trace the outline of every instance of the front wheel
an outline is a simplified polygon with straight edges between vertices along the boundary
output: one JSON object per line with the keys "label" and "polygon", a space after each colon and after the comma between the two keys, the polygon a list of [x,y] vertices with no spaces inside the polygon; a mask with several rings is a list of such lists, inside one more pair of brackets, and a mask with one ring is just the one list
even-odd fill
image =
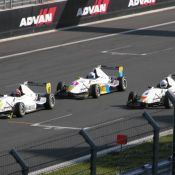
{"label": "front wheel", "polygon": [[45,108],[48,109],[53,109],[55,105],[55,99],[54,94],[46,94],[46,99]]}
{"label": "front wheel", "polygon": [[119,91],[125,91],[127,88],[127,82],[126,77],[121,77],[117,79],[120,81],[119,82],[119,86],[118,87]]}
{"label": "front wheel", "polygon": [[16,103],[14,107],[14,113],[16,116],[16,117],[20,118],[18,117],[23,117],[25,114],[25,107],[24,103],[20,102],[18,103]]}

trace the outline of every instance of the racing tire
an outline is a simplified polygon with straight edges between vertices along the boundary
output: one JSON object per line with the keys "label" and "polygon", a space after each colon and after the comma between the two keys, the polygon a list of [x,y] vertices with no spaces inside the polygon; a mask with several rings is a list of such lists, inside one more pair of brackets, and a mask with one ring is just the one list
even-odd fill
{"label": "racing tire", "polygon": [[91,86],[91,94],[93,98],[97,98],[100,97],[100,88],[98,84],[95,84]]}
{"label": "racing tire", "polygon": [[168,97],[166,93],[165,92],[164,101],[164,105],[166,109],[169,109],[173,107],[173,105],[169,98]]}
{"label": "racing tire", "polygon": [[19,118],[24,117],[25,113],[25,107],[24,103],[20,102],[18,103],[16,103],[14,107],[14,114],[17,115],[15,116]]}
{"label": "racing tire", "polygon": [[61,81],[59,82],[58,82],[57,86],[56,91],[59,92],[64,90],[65,84],[65,83]]}
{"label": "racing tire", "polygon": [[125,91],[127,88],[127,82],[126,77],[121,77],[119,78],[118,79],[119,83],[118,90],[121,91]]}
{"label": "racing tire", "polygon": [[128,96],[128,103],[133,103],[137,102],[137,93],[133,91],[131,91]]}
{"label": "racing tire", "polygon": [[53,109],[55,105],[55,98],[54,94],[46,94],[46,98],[45,109]]}

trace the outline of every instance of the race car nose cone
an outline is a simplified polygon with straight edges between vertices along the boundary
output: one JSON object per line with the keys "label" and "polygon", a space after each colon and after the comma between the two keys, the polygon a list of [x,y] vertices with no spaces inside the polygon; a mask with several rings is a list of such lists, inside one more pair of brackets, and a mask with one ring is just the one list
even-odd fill
{"label": "race car nose cone", "polygon": [[141,102],[146,102],[147,96],[141,96],[140,99]]}

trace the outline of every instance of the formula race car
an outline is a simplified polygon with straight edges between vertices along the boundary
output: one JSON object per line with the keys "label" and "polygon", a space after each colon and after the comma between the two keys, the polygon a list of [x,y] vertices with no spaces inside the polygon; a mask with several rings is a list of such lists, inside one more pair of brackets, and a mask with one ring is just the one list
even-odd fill
{"label": "formula race car", "polygon": [[[119,66],[111,67],[103,65],[98,65],[100,66],[95,67],[92,72],[89,73],[86,77],[86,78],[81,77],[78,79],[74,81],[69,85],[65,85],[62,81],[58,82],[55,95],[57,96],[55,97],[73,97],[83,99],[89,97],[98,98],[101,94],[106,94],[117,91],[122,91],[126,90],[127,86],[127,81],[124,75],[122,66]],[[103,71],[105,70],[112,71],[114,74],[114,70],[117,74],[113,76],[106,75],[108,74]]]}
{"label": "formula race car", "polygon": [[173,106],[171,102],[168,98],[167,93],[166,95],[167,90],[171,90],[174,94],[175,92],[175,81],[173,78],[175,75],[170,75],[161,80],[160,83],[156,86],[158,87],[150,87],[140,96],[136,94],[138,93],[131,91],[133,92],[130,92],[128,97],[127,106],[133,108],[141,108],[159,106],[165,106],[165,108],[170,108]]}
{"label": "formula race car", "polygon": [[[26,82],[22,83],[24,84],[20,84],[20,86],[15,90],[17,91],[13,92],[9,95],[1,95],[0,100],[0,115],[2,116],[13,117],[14,115],[17,117],[22,117],[27,113],[35,111],[42,108],[49,109],[50,109],[54,108],[55,104],[55,99],[54,94],[51,93],[51,85],[50,83],[46,83]],[[33,92],[29,86],[43,86],[46,88],[46,92],[44,93],[37,93]]]}

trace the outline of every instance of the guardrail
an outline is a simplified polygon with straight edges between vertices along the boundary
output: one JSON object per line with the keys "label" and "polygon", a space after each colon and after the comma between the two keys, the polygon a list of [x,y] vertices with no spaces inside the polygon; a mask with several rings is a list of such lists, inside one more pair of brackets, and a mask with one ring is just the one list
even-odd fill
{"label": "guardrail", "polygon": [[[169,160],[164,160],[158,163],[158,170],[157,175],[171,175],[172,161],[171,157]],[[152,173],[152,165],[150,164],[146,164],[142,167],[134,170],[131,170],[125,173],[120,174],[122,175],[151,175]]]}

